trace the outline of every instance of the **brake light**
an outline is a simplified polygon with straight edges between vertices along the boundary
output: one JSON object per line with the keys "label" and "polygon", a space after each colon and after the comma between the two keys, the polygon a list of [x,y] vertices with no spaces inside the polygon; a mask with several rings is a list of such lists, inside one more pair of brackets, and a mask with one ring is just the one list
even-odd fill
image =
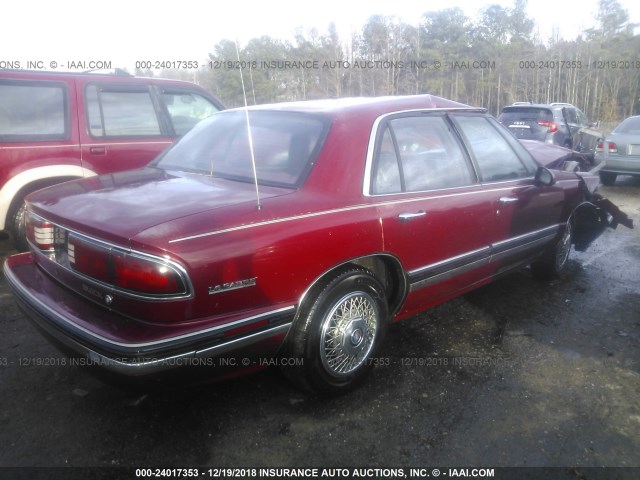
{"label": "brake light", "polygon": [[53,251],[57,242],[57,230],[54,224],[45,220],[29,211],[25,217],[25,226],[27,238],[31,241],[31,243],[41,250]]}
{"label": "brake light", "polygon": [[[609,154],[610,153],[617,153],[617,145],[613,142],[607,142],[607,146]],[[602,153],[604,150],[605,143],[603,141],[599,141],[597,144],[596,148],[596,152]]]}
{"label": "brake light", "polygon": [[152,295],[181,295],[187,293],[187,286],[182,276],[176,268],[160,259],[129,253],[120,249],[88,240],[71,233],[68,243],[67,255],[70,267],[75,271],[96,280],[133,293]]}
{"label": "brake light", "polygon": [[539,120],[538,122],[537,120],[537,124],[541,126],[547,127],[547,133],[553,133],[557,131],[559,126],[552,121],[543,120]]}
{"label": "brake light", "polygon": [[112,257],[114,272],[114,285],[123,289],[142,293],[167,295],[185,293],[186,289],[181,277],[178,272],[168,265],[122,252],[114,252]]}
{"label": "brake light", "polygon": [[178,265],[164,258],[134,252],[77,234],[46,220],[28,210],[25,219],[25,226],[28,238],[32,245],[43,252],[49,259],[84,276],[121,290],[140,295],[154,297],[187,295],[190,290],[186,274]]}
{"label": "brake light", "polygon": [[98,246],[74,236],[70,236],[68,243],[68,257],[71,268],[83,274],[103,282],[109,283],[111,279],[110,270],[110,252],[108,249]]}

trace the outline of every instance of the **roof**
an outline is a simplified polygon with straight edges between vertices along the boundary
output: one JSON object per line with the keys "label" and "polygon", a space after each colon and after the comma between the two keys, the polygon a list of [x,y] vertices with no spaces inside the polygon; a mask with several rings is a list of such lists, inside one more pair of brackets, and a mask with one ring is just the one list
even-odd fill
{"label": "roof", "polygon": [[375,113],[382,114],[396,111],[434,109],[450,109],[455,110],[462,109],[483,112],[487,109],[478,108],[432,95],[396,96],[362,97],[349,97],[336,99],[314,100],[249,106],[249,110],[274,110],[332,114],[345,113]]}
{"label": "roof", "polygon": [[98,79],[123,80],[127,80],[168,83],[179,84],[191,84],[193,83],[181,80],[156,77],[135,76],[122,69],[117,68],[115,69],[107,69],[113,71],[107,71],[103,69],[95,70],[66,72],[66,71],[28,70],[6,69],[0,69],[0,78],[11,79],[26,79],[51,80],[69,78]]}
{"label": "roof", "polygon": [[527,108],[536,108],[557,109],[568,106],[573,106],[572,104],[555,102],[553,103],[536,103],[520,102],[516,102],[511,105],[505,106],[502,110],[518,109]]}

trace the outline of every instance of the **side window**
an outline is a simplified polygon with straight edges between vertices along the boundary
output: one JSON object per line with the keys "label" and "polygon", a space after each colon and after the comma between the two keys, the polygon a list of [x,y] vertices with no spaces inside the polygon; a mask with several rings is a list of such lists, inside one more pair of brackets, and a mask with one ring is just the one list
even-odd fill
{"label": "side window", "polygon": [[62,140],[69,138],[69,123],[68,106],[66,86],[58,83],[2,81],[0,85],[0,138],[6,141],[29,141]]}
{"label": "side window", "polygon": [[87,112],[90,134],[95,137],[145,137],[160,136],[161,132],[157,116],[150,93],[146,88],[125,87],[117,86],[89,85],[86,90]]}
{"label": "side window", "polygon": [[373,194],[385,194],[398,193],[402,191],[402,186],[400,176],[399,163],[391,134],[391,130],[387,127],[385,129],[375,155],[373,178]]}
{"label": "side window", "polygon": [[443,117],[437,116],[413,116],[395,118],[388,122],[374,155],[372,190],[374,194],[383,194],[405,192],[414,192],[456,187],[472,184],[474,179],[471,169],[460,147]]}
{"label": "side window", "polygon": [[576,109],[574,108],[569,107],[565,107],[564,110],[567,120],[571,125],[577,125],[579,124],[578,119],[576,113]]}
{"label": "side window", "polygon": [[469,116],[457,115],[455,118],[477,163],[480,173],[483,182],[490,182],[510,180],[530,176],[530,169],[526,168],[508,141],[487,118],[479,116]]}
{"label": "side window", "polygon": [[162,99],[167,108],[176,135],[182,136],[200,121],[211,116],[219,110],[214,104],[204,97],[196,93],[185,91],[162,91]]}
{"label": "side window", "polygon": [[577,117],[578,121],[578,124],[583,127],[588,126],[588,120],[585,114],[581,111],[577,109],[576,110]]}

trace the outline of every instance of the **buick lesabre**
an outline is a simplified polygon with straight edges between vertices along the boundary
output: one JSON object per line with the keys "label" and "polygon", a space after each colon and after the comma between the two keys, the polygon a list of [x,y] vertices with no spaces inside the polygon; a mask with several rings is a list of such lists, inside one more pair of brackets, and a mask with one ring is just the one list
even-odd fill
{"label": "buick lesabre", "polygon": [[355,386],[370,371],[389,325],[483,285],[516,268],[530,265],[533,274],[543,277],[557,276],[566,266],[571,247],[582,250],[613,220],[609,206],[595,192],[597,175],[546,168],[529,152],[545,157],[544,144],[527,149],[485,111],[431,95],[417,96],[331,100],[269,105],[221,112],[202,122],[146,168],[73,181],[37,192],[27,198],[26,228],[31,251],[8,258],[4,272],[20,306],[50,339],[67,351],[107,371],[140,380],[204,366],[209,375],[221,374],[220,364],[241,371],[256,370],[286,357],[286,373],[296,384],[313,391],[340,392]]}

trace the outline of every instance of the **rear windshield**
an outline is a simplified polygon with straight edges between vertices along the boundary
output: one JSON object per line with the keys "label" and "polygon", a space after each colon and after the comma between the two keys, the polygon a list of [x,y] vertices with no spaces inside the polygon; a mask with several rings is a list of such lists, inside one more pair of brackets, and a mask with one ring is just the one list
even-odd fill
{"label": "rear windshield", "polygon": [[30,141],[63,140],[68,137],[68,116],[67,111],[66,88],[63,84],[51,82],[18,82],[10,81],[0,81],[0,141]]}
{"label": "rear windshield", "polygon": [[252,142],[258,183],[279,186],[297,186],[303,181],[320,149],[328,128],[328,121],[322,117],[294,112],[266,111],[249,111],[249,121],[251,136],[249,136],[245,111],[239,110],[218,113],[200,123],[153,163],[157,166],[169,170],[180,170],[240,181],[253,182],[254,178],[250,144]]}
{"label": "rear windshield", "polygon": [[614,129],[612,133],[625,134],[636,134],[640,135],[640,117],[630,117],[625,120],[619,125]]}
{"label": "rear windshield", "polygon": [[553,116],[551,110],[543,108],[519,107],[510,107],[503,110],[499,117],[499,121],[502,123],[508,123],[516,121],[531,121],[536,122],[540,120],[552,120]]}

